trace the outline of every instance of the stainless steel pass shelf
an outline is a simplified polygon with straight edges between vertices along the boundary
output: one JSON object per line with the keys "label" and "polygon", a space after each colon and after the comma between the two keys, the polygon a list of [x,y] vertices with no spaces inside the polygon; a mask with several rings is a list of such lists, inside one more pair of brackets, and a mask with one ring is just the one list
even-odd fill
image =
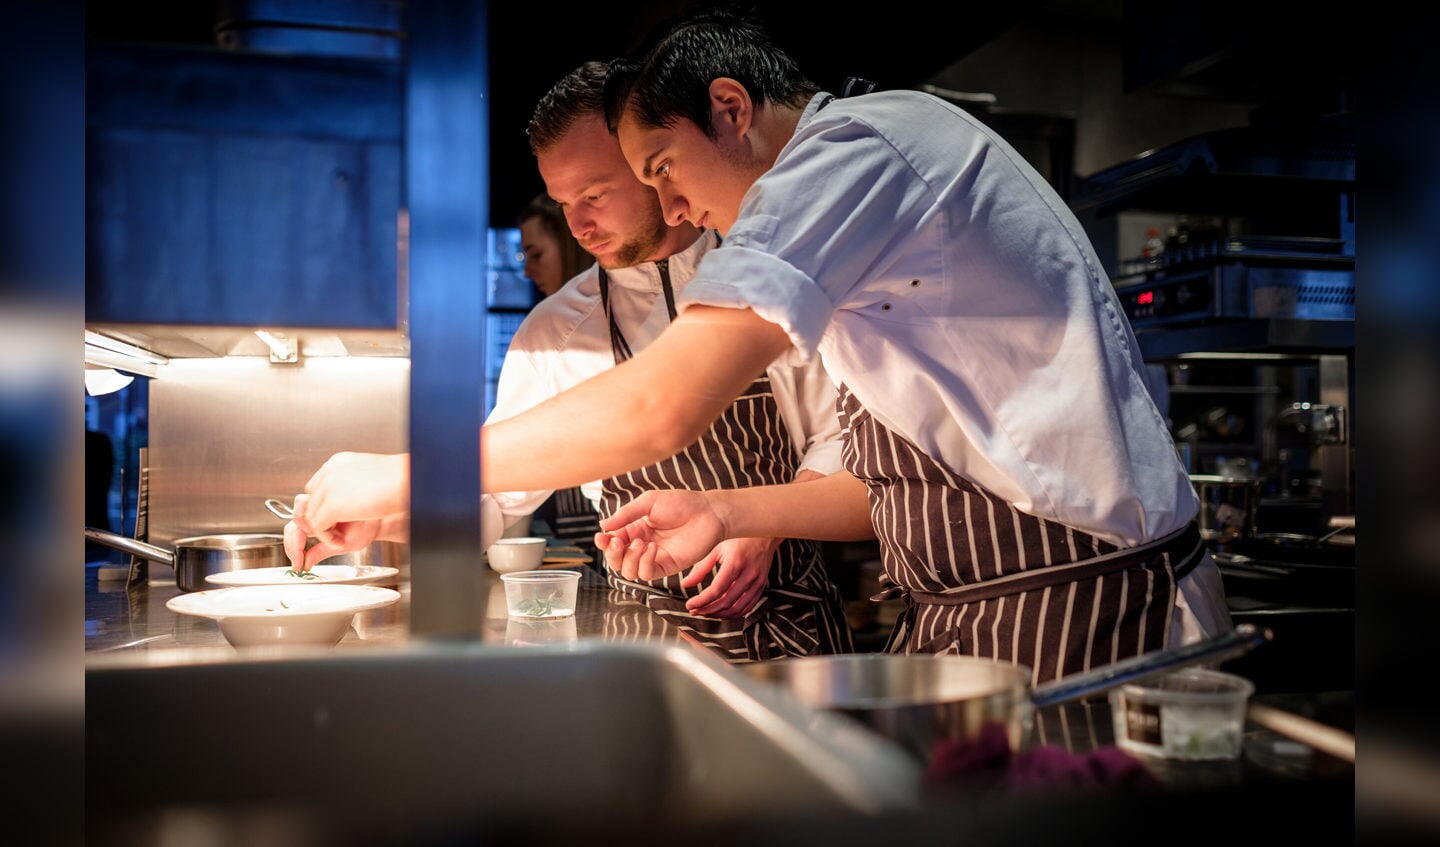
{"label": "stainless steel pass shelf", "polygon": [[1286,351],[1310,353],[1326,352],[1339,353],[1353,350],[1355,343],[1355,324],[1353,320],[1310,320],[1267,318],[1249,318],[1137,330],[1136,335],[1143,357],[1149,362],[1198,352],[1215,353],[1249,353]]}

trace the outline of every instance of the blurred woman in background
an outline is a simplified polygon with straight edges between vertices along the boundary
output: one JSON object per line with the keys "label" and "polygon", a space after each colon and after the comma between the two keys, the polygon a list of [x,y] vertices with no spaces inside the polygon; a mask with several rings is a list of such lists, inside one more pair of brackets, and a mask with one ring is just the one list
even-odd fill
{"label": "blurred woman in background", "polygon": [[521,245],[524,256],[524,275],[532,281],[543,296],[547,297],[555,293],[566,282],[594,263],[594,257],[583,250],[570,231],[560,206],[542,192],[530,201],[519,214],[517,221],[521,234]]}

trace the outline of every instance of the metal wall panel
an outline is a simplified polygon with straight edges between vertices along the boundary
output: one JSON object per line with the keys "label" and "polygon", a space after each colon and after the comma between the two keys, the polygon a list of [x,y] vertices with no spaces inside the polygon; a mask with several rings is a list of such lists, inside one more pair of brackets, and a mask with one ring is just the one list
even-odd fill
{"label": "metal wall panel", "polygon": [[130,49],[94,50],[89,58],[86,138],[87,240],[86,317],[90,323],[269,326],[395,329],[403,306],[397,278],[397,225],[402,193],[402,76],[398,62],[234,54],[211,50]]}
{"label": "metal wall panel", "polygon": [[[150,540],[163,546],[180,537],[227,532],[279,532],[284,523],[264,509],[263,500],[270,496],[290,500],[328,457],[339,450],[391,453],[406,451],[409,361],[397,358],[311,358],[294,365],[277,365],[261,357],[173,360],[150,385]],[[160,579],[172,576],[161,566],[151,572]]]}

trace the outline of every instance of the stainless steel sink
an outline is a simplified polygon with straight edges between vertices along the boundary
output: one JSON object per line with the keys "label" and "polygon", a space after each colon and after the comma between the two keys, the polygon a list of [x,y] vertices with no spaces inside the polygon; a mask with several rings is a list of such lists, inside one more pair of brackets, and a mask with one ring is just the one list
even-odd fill
{"label": "stainless steel sink", "polygon": [[94,843],[153,843],[269,828],[285,836],[275,843],[379,843],[386,832],[411,845],[455,833],[526,837],[532,843],[641,825],[697,830],[718,821],[882,816],[918,808],[919,765],[899,748],[843,716],[814,711],[723,663],[684,647],[583,641],[566,647],[518,649],[473,643],[425,643],[342,654],[165,665],[164,661],[90,661],[86,670],[87,822]]}

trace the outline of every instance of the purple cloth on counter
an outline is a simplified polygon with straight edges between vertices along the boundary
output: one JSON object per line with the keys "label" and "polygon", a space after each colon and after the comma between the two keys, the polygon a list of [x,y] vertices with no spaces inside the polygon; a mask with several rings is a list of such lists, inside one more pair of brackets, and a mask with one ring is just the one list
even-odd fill
{"label": "purple cloth on counter", "polygon": [[1103,747],[1086,754],[1075,754],[1056,747],[1043,747],[1016,753],[1012,752],[1005,726],[997,723],[984,726],[975,739],[943,741],[937,744],[925,774],[924,784],[927,791],[943,791],[958,787],[991,789],[1004,793],[1086,790],[1142,791],[1159,789],[1163,784],[1140,760],[1115,747]]}

